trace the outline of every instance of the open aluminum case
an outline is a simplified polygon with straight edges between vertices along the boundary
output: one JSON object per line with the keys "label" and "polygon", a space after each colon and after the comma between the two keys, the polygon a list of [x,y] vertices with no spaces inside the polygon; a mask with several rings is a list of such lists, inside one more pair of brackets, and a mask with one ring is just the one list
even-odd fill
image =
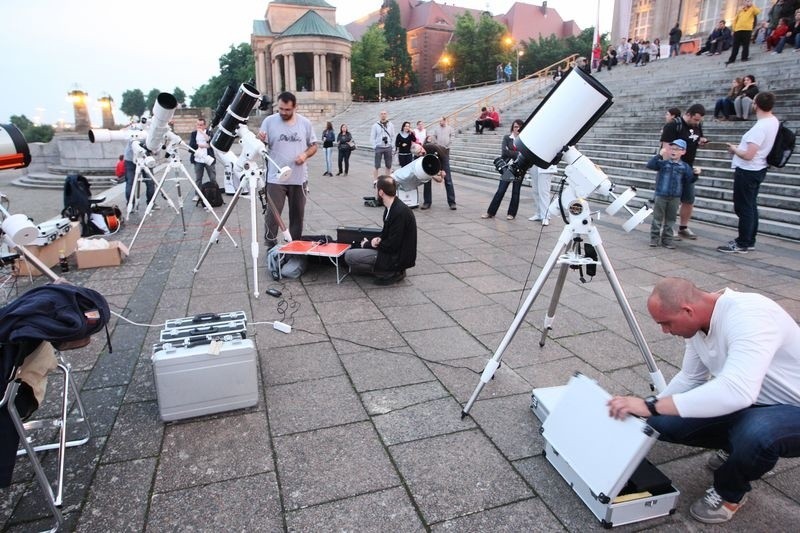
{"label": "open aluminum case", "polygon": [[548,405],[549,412],[541,428],[545,443],[545,455],[547,459],[606,528],[642,521],[674,513],[680,493],[662,473],[644,458],[658,437],[658,433],[639,417],[630,416],[621,421],[609,417],[607,403],[611,396],[594,381],[578,373],[565,387],[554,387],[549,397],[561,393],[554,405]]}

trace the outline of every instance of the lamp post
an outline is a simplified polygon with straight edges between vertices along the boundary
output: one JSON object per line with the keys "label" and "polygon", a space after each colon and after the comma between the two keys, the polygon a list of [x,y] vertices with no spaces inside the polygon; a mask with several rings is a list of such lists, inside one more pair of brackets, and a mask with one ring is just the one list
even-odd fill
{"label": "lamp post", "polygon": [[88,94],[80,89],[76,88],[67,93],[67,99],[72,103],[74,112],[75,122],[75,131],[81,133],[88,132],[91,126],[91,123],[87,106]]}
{"label": "lamp post", "polygon": [[378,101],[382,101],[381,92],[381,80],[385,75],[385,73],[381,72],[382,73],[377,73],[373,76],[378,79],[378,90],[379,88]]}
{"label": "lamp post", "polygon": [[519,59],[523,54],[524,56],[524,51],[522,50],[517,50],[516,57],[516,79],[518,82],[519,78]]}

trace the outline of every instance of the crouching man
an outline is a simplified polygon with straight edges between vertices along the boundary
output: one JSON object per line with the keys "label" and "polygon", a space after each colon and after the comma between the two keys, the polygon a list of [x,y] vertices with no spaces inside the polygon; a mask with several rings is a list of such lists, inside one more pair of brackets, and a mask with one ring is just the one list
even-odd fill
{"label": "crouching man", "polygon": [[793,318],[775,302],[759,294],[738,292],[728,289],[712,293],[702,291],[686,279],[666,278],[657,284],[647,302],[649,312],[665,333],[683,337],[686,344],[681,370],[658,397],[614,397],[609,402],[610,415],[620,420],[630,414],[648,418],[648,424],[660,433],[659,439],[680,444],[718,450],[707,462],[713,473],[713,485],[690,508],[691,516],[704,523],[721,523],[730,520],[745,502],[753,480],[759,479],[776,465],[779,457],[800,457],[800,328]]}
{"label": "crouching man", "polygon": [[415,266],[417,242],[417,233],[415,217],[411,209],[396,197],[396,183],[392,176],[379,176],[376,183],[376,194],[383,204],[384,208],[383,218],[384,222],[381,235],[370,240],[365,238],[361,244],[361,248],[350,249],[345,254],[345,259],[352,273],[368,273],[376,276],[375,284],[388,285],[402,280],[405,276],[405,269]]}

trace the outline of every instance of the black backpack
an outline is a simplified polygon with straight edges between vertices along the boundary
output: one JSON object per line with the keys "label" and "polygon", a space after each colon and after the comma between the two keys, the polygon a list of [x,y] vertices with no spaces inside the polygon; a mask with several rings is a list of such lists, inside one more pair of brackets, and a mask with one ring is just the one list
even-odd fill
{"label": "black backpack", "polygon": [[[215,181],[210,181],[202,184],[200,188],[202,194],[208,201],[212,207],[219,207],[225,204],[224,203],[221,190]],[[202,204],[201,200],[198,200],[197,205],[201,205]]]}
{"label": "black backpack", "polygon": [[64,205],[61,215],[73,221],[80,221],[82,228],[81,236],[86,237],[105,233],[90,221],[91,208],[91,195],[90,184],[85,176],[77,174],[70,174],[65,179],[63,195]]}
{"label": "black backpack", "polygon": [[796,141],[796,133],[785,126],[785,122],[781,122],[777,134],[774,141],[773,146],[766,158],[767,163],[772,167],[783,168],[789,160],[794,150]]}

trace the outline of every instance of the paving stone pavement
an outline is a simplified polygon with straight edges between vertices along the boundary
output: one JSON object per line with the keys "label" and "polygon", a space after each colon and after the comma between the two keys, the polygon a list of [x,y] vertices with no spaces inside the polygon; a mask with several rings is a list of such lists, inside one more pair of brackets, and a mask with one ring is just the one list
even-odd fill
{"label": "paving stone pavement", "polygon": [[[367,278],[349,276],[337,285],[332,265],[312,264],[300,280],[271,281],[265,269],[263,245],[258,265],[260,297],[255,299],[250,248],[251,230],[261,239],[262,227],[250,228],[248,201],[239,202],[226,225],[239,245],[236,249],[223,234],[196,274],[192,271],[216,224],[207,212],[186,202],[186,233],[179,217],[164,204],[145,223],[127,261],[121,267],[70,271],[67,280],[103,291],[115,312],[144,325],[198,313],[245,310],[258,351],[259,401],[253,408],[168,423],[160,422],[150,357],[159,329],[112,319],[112,354],[99,334],[88,347],[67,353],[93,423],[94,437],[86,446],[69,450],[65,515],[69,531],[587,531],[602,527],[544,458],[538,421],[529,409],[531,388],[564,384],[576,370],[598,380],[610,392],[648,393],[647,371],[604,272],[582,285],[576,272],[568,273],[554,329],[544,348],[538,346],[542,321],[556,278],[551,275],[506,352],[495,379],[487,384],[466,420],[459,415],[521,303],[552,250],[563,224],[555,220],[548,228],[527,220],[534,208],[527,188],[517,220],[480,219],[495,189],[492,182],[455,175],[458,210],[448,210],[443,188],[436,186],[431,210],[415,211],[420,235],[417,264],[397,286],[378,287]],[[797,243],[759,237],[758,250],[743,256],[720,255],[713,248],[731,238],[730,231],[704,224],[693,225],[699,240],[677,242],[677,250],[651,249],[646,225],[626,235],[619,218],[603,216],[598,223],[608,254],[646,338],[667,380],[677,372],[683,343],[662,333],[646,314],[645,301],[653,284],[664,275],[682,275],[708,290],[727,287],[761,292],[781,303],[797,321],[800,316],[800,248]],[[323,177],[323,156],[312,157],[305,232],[335,234],[336,226],[379,226],[382,210],[362,206],[361,196],[371,193],[370,154],[357,151],[349,177]],[[786,459],[755,485],[750,500],[729,526],[732,531],[790,531],[800,520],[800,461]],[[700,529],[687,510],[712,481],[703,464],[709,453],[658,442],[649,455],[682,491],[675,515],[618,528],[623,531],[694,531]],[[26,459],[19,459],[12,487],[0,491],[0,523],[3,531],[33,531],[48,526],[47,512]],[[129,243],[138,220],[136,213],[118,236]],[[37,202],[16,188],[12,192],[22,209]],[[277,331],[268,324],[276,319],[294,326],[290,335]],[[52,386],[41,411],[47,412],[59,387]],[[262,294],[268,286],[282,290],[281,300]],[[18,291],[29,288],[28,280],[18,280]]]}

